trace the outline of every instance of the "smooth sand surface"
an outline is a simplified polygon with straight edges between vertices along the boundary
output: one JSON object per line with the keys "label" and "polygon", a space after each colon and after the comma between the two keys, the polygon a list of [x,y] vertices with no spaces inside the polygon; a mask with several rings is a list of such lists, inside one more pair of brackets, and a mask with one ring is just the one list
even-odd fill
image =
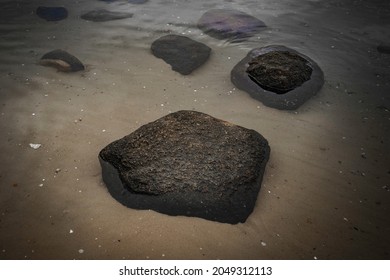
{"label": "smooth sand surface", "polygon": [[[2,1],[0,6],[0,259],[335,259],[390,259],[390,131],[390,55],[378,53],[376,47],[380,44],[390,44],[390,7],[388,1],[263,0],[259,1],[184,1],[152,0],[142,5],[136,5],[88,0],[55,2],[69,10],[69,18],[59,22],[47,22],[33,14],[38,5],[51,5],[50,1]],[[199,111],[257,131],[270,141],[271,153],[255,208],[246,223],[234,225],[218,223],[198,218],[169,216],[150,211],[127,209],[111,197],[102,181],[98,153],[107,144],[162,116],[182,109]],[[319,93],[296,111],[285,111],[269,108],[233,86],[230,81],[230,71],[252,48],[281,43],[314,59],[325,73],[325,85]],[[238,44],[214,39],[204,34],[194,26],[203,13],[211,8],[233,8],[252,14],[265,22],[269,28],[249,40]],[[151,42],[169,32],[190,37],[212,47],[212,53],[208,62],[187,77],[175,72],[164,61],[153,56],[150,51]],[[86,72],[64,73],[37,64],[41,55],[58,48],[65,49],[87,65]],[[133,18],[101,23],[83,21],[78,16],[95,8],[134,13]],[[37,149],[30,148],[29,143],[42,145]]]}

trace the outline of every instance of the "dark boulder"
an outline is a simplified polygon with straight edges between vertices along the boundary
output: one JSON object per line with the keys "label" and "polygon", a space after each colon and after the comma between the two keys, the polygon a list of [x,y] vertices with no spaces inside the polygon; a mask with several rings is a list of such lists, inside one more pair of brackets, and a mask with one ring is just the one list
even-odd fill
{"label": "dark boulder", "polygon": [[81,61],[74,56],[65,51],[58,49],[57,49],[43,55],[41,59],[40,60],[40,64],[44,66],[50,66],[54,67],[58,70],[64,72],[74,72],[84,70],[85,68]]}
{"label": "dark boulder", "polygon": [[81,14],[81,18],[88,21],[99,22],[103,22],[107,21],[118,20],[127,18],[131,18],[133,15],[132,13],[120,12],[114,12],[103,9],[98,9],[86,13],[82,15]]}
{"label": "dark boulder", "polygon": [[280,94],[285,93],[294,89],[310,79],[312,71],[312,68],[308,65],[308,61],[299,55],[295,53],[287,51],[272,51],[256,57],[249,61],[249,65],[246,71],[251,79],[263,88],[270,91]]}
{"label": "dark boulder", "polygon": [[254,35],[265,28],[266,24],[260,20],[252,16],[240,11],[235,10],[223,9],[213,9],[208,11],[202,15],[198,22],[198,28],[205,32],[207,34],[215,38],[220,39],[229,39],[233,41],[241,41],[245,39]]}
{"label": "dark boulder", "polygon": [[274,45],[261,48],[257,48],[250,51],[247,56],[236,65],[231,72],[231,82],[238,88],[247,92],[253,97],[267,106],[279,109],[290,110],[296,109],[317,93],[322,87],[324,83],[324,76],[322,71],[316,63],[308,57],[292,49],[282,46]]}
{"label": "dark boulder", "polygon": [[174,35],[166,35],[154,41],[151,46],[151,50],[154,56],[163,59],[167,63],[171,65],[173,70],[183,75],[187,75],[191,73],[196,69],[205,63],[208,59],[210,55],[211,49],[204,44],[193,40],[189,38],[184,36]]}
{"label": "dark boulder", "polygon": [[212,117],[203,113],[192,111],[180,111],[168,115],[141,127],[137,130],[121,139],[113,142],[100,151],[99,156],[103,179],[111,195],[122,204],[128,207],[138,209],[150,209],[170,215],[181,215],[199,217],[214,221],[234,224],[240,222],[244,222],[253,210],[261,184],[264,171],[270,152],[267,140],[254,130],[250,130]]}
{"label": "dark boulder", "polygon": [[62,7],[51,7],[39,6],[36,11],[36,14],[40,17],[48,21],[58,21],[67,18],[68,14],[68,12],[66,8]]}
{"label": "dark boulder", "polygon": [[390,45],[381,44],[377,46],[377,51],[384,54],[390,54]]}

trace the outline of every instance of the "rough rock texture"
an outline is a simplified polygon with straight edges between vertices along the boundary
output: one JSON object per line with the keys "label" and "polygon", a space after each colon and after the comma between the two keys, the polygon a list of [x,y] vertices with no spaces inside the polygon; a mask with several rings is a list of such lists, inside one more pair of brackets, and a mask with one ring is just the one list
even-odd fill
{"label": "rough rock texture", "polygon": [[[310,58],[294,50],[283,46],[273,45],[265,47],[251,50],[244,59],[239,62],[231,71],[231,81],[236,87],[249,93],[254,98],[260,101],[267,106],[279,109],[288,110],[295,110],[303,104],[320,90],[324,83],[324,76],[322,71],[318,65]],[[300,76],[299,71],[293,69],[292,73],[287,74],[289,71],[287,66],[287,72],[282,71],[276,71],[263,79],[269,83],[268,86],[259,86],[262,82],[260,77],[255,78],[246,72],[251,68],[250,62],[256,58],[263,55],[275,52],[288,52],[292,58],[296,55],[302,58],[301,62],[297,61],[305,75]],[[282,82],[277,82],[277,90],[273,83],[279,72]],[[309,71],[308,66],[311,70],[310,79],[306,80]],[[296,80],[291,83],[289,79],[295,76]],[[285,75],[290,75],[287,80]],[[269,75],[266,71],[263,73]],[[301,81],[305,81],[300,85]]]}
{"label": "rough rock texture", "polygon": [[263,88],[270,91],[280,94],[285,93],[301,85],[305,82],[309,80],[313,69],[308,64],[309,62],[305,59],[297,54],[286,51],[272,51],[256,57],[249,61],[249,65],[246,71],[251,79]]}
{"label": "rough rock texture", "polygon": [[207,61],[210,55],[211,49],[207,46],[199,42],[193,40],[184,36],[174,35],[166,35],[156,40],[152,43],[151,50],[153,54],[157,57],[163,59],[167,63],[171,65],[173,70],[178,72],[183,75],[187,75],[191,73]]}
{"label": "rough rock texture", "polygon": [[95,22],[103,22],[107,21],[123,19],[127,18],[131,18],[133,15],[132,13],[118,12],[114,12],[103,9],[98,9],[89,12],[82,15],[81,16],[82,19]]}
{"label": "rough rock texture", "polygon": [[252,36],[262,30],[266,27],[265,23],[258,19],[241,11],[225,9],[213,9],[208,11],[202,15],[198,22],[198,28],[205,32],[207,34],[215,38],[220,39],[230,39],[233,41],[241,41],[247,38]]}
{"label": "rough rock texture", "polygon": [[150,209],[170,215],[177,215],[194,216],[216,221],[234,224],[240,222],[244,222],[253,210],[261,184],[264,171],[270,152],[267,140],[254,130],[250,130],[212,117],[205,114],[193,111],[180,111],[168,115],[141,127],[137,130],[121,139],[113,142],[104,148],[99,154],[103,179],[112,196],[127,207],[138,209]]}
{"label": "rough rock texture", "polygon": [[74,72],[84,70],[85,68],[81,61],[74,56],[65,51],[58,49],[57,49],[43,55],[41,59],[40,60],[40,64],[46,66],[50,66],[54,67],[60,71],[67,72]]}
{"label": "rough rock texture", "polygon": [[36,11],[36,14],[40,17],[48,21],[58,21],[67,18],[68,14],[68,12],[66,8],[62,7],[51,7],[39,6]]}

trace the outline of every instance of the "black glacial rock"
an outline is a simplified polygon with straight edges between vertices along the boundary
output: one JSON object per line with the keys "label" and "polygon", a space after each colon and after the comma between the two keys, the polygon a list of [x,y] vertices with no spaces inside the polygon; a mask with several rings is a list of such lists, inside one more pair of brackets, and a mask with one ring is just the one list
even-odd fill
{"label": "black glacial rock", "polygon": [[81,14],[81,18],[88,21],[99,22],[103,22],[107,21],[118,20],[128,18],[130,18],[134,15],[132,13],[120,12],[114,12],[103,9],[97,9],[99,10],[94,10],[89,12],[82,15]]}
{"label": "black glacial rock", "polygon": [[44,66],[50,66],[54,67],[58,70],[64,72],[74,72],[84,70],[85,68],[81,61],[74,56],[65,51],[64,51],[60,49],[56,49],[42,56],[40,60],[40,64]]}
{"label": "black glacial rock", "polygon": [[212,117],[203,113],[192,111],[180,111],[168,115],[141,127],[137,130],[121,139],[113,142],[100,151],[99,156],[103,179],[111,195],[118,201],[128,207],[138,209],[150,209],[170,215],[179,215],[199,217],[214,221],[234,224],[240,222],[244,222],[253,210],[261,184],[264,171],[270,152],[267,140],[254,130],[250,130]]}
{"label": "black glacial rock", "polygon": [[191,73],[207,61],[210,55],[211,49],[207,46],[199,42],[193,40],[184,36],[174,35],[166,35],[156,40],[152,43],[151,50],[154,56],[163,59],[167,63],[171,65],[173,70],[183,75],[187,75]]}
{"label": "black glacial rock", "polygon": [[66,8],[62,7],[51,7],[39,6],[36,11],[36,14],[40,17],[48,21],[58,21],[67,18],[68,14],[68,12]]}
{"label": "black glacial rock", "polygon": [[309,98],[315,95],[321,88],[324,82],[324,76],[322,71],[316,63],[308,57],[292,49],[282,46],[274,45],[261,48],[257,48],[250,51],[245,58],[238,63],[231,71],[231,82],[238,88],[247,92],[254,98],[259,100],[267,106],[279,109],[290,110],[296,109],[306,102]]}
{"label": "black glacial rock", "polygon": [[262,30],[266,27],[265,23],[258,19],[254,17],[243,12],[237,10],[223,9],[211,9],[202,15],[198,22],[198,28],[205,32],[207,34],[215,38],[220,39],[229,39],[233,41],[241,41],[247,38],[252,36]]}

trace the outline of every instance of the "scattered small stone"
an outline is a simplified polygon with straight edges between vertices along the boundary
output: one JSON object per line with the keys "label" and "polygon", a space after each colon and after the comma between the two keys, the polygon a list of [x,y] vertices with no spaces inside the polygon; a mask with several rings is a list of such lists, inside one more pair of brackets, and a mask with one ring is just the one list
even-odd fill
{"label": "scattered small stone", "polygon": [[57,174],[62,170],[59,168],[57,168],[55,171],[56,175]]}
{"label": "scattered small stone", "polygon": [[267,244],[265,243],[267,242],[261,241],[261,245],[265,247]]}
{"label": "scattered small stone", "polygon": [[38,144],[30,143],[29,146],[34,149],[39,149],[42,145],[43,144]]}
{"label": "scattered small stone", "polygon": [[69,232],[71,234],[74,232],[71,228]]}
{"label": "scattered small stone", "polygon": [[83,249],[79,249],[78,251],[80,254],[84,253],[84,250]]}

